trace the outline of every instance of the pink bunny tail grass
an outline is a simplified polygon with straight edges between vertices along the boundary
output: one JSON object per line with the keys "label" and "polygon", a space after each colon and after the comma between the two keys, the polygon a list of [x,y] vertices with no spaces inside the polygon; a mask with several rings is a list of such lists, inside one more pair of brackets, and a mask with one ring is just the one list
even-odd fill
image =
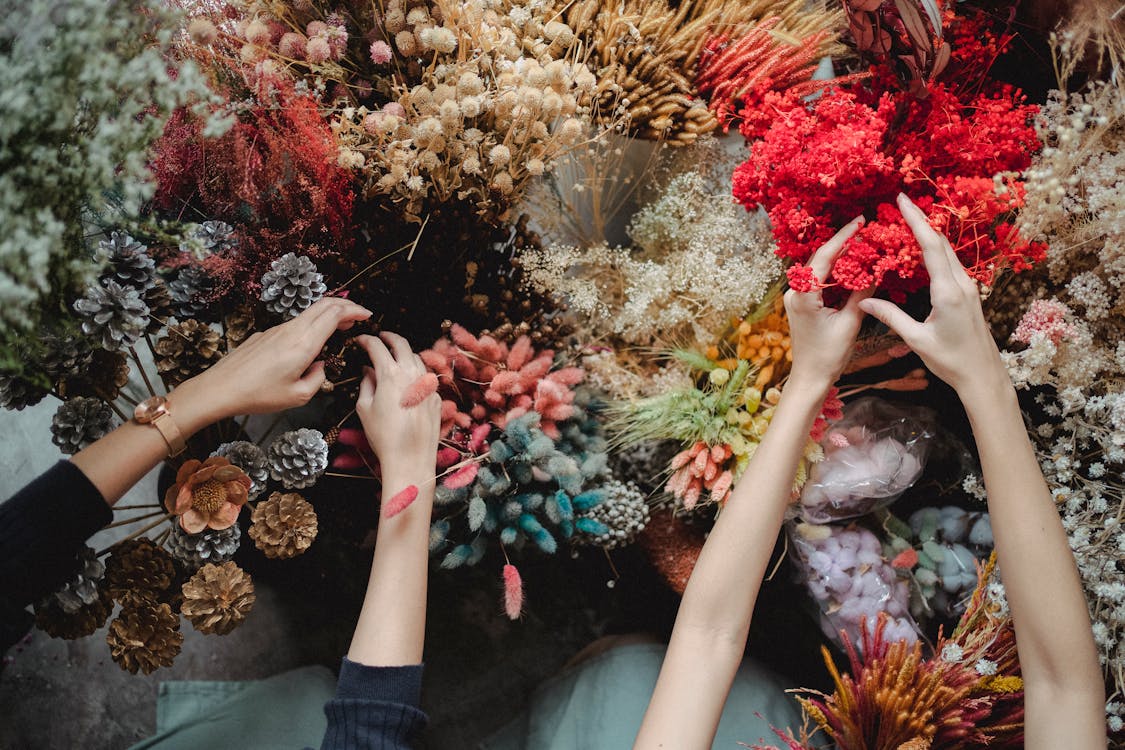
{"label": "pink bunny tail grass", "polygon": [[450,474],[443,480],[442,484],[449,489],[457,489],[469,486],[475,479],[478,473],[479,467],[478,463],[469,463]]}
{"label": "pink bunny tail grass", "polygon": [[408,508],[414,502],[418,496],[419,490],[416,485],[409,485],[397,493],[384,505],[383,512],[384,518],[392,518]]}
{"label": "pink bunny tail grass", "polygon": [[404,392],[400,401],[400,406],[405,409],[413,408],[421,404],[424,400],[437,391],[438,385],[438,378],[433,372],[427,372],[414,381]]}
{"label": "pink bunny tail grass", "polygon": [[521,616],[524,601],[522,579],[516,567],[510,564],[505,564],[503,571],[504,595],[504,606],[507,616],[512,620],[517,620]]}

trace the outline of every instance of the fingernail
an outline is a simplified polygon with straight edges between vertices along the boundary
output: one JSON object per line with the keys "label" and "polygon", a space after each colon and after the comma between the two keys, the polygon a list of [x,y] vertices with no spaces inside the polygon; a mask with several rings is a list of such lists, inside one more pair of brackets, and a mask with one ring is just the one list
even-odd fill
{"label": "fingernail", "polygon": [[856,225],[861,225],[865,223],[865,218],[862,214],[853,219],[853,223],[858,224]]}

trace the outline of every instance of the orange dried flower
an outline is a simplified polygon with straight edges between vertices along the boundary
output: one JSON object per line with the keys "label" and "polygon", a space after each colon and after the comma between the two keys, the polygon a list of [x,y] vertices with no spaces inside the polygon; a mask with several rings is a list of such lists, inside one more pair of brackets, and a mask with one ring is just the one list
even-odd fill
{"label": "orange dried flower", "polygon": [[792,361],[790,330],[781,295],[776,295],[772,305],[772,311],[757,321],[743,320],[733,322],[733,329],[722,342],[733,348],[733,356],[720,360],[721,352],[719,345],[709,347],[707,356],[728,369],[734,369],[739,359],[747,360],[757,368],[757,375],[753,386],[763,392],[768,386],[778,383],[790,369]]}
{"label": "orange dried flower", "polygon": [[233,465],[226,458],[214,456],[203,462],[193,459],[185,462],[178,471],[175,482],[166,493],[164,503],[168,512],[180,516],[180,526],[190,534],[200,533],[206,529],[220,530],[228,528],[235,523],[242,507],[247,501],[251,480],[243,470]]}

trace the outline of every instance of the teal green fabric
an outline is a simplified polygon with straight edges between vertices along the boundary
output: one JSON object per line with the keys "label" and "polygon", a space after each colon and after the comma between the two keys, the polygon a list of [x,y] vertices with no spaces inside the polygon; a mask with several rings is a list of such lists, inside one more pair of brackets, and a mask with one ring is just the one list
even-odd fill
{"label": "teal green fabric", "polygon": [[[526,712],[480,746],[479,750],[627,750],[631,748],[656,682],[666,648],[658,644],[634,644],[616,647],[548,681],[536,691]],[[776,675],[748,659],[741,665],[727,700],[713,747],[722,750],[745,750],[739,743],[754,744],[761,739],[777,739],[770,729],[770,724],[783,728],[800,726],[800,712]],[[692,717],[685,715],[683,721],[691,721]]]}
{"label": "teal green fabric", "polygon": [[130,750],[204,750],[208,748],[237,748],[241,750],[279,750],[287,748],[319,747],[326,728],[324,705],[335,693],[336,677],[324,666],[299,668],[267,679],[241,682],[192,681],[164,682],[160,684],[157,705],[157,734],[133,746]]}

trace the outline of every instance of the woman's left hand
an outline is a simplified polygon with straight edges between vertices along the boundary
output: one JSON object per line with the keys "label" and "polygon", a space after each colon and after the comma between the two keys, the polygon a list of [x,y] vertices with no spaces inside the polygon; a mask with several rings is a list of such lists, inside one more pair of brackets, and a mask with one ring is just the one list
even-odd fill
{"label": "woman's left hand", "polygon": [[346,330],[372,315],[371,311],[353,302],[340,298],[323,298],[293,319],[251,336],[242,344],[208,370],[178,387],[170,400],[206,404],[207,420],[211,422],[237,415],[276,412],[304,405],[317,393],[325,380],[324,363],[316,360],[330,336],[338,330]]}
{"label": "woman's left hand", "polygon": [[[828,307],[824,303],[821,288],[801,293],[791,289],[783,296],[789,323],[793,361],[790,377],[791,382],[801,382],[803,387],[813,387],[826,390],[834,384],[849,360],[864,314],[859,307],[859,302],[873,295],[873,290],[853,291],[844,307],[838,310]],[[834,262],[846,242],[863,225],[863,218],[858,216],[815,252],[808,264],[816,278],[822,283],[830,272]]]}

